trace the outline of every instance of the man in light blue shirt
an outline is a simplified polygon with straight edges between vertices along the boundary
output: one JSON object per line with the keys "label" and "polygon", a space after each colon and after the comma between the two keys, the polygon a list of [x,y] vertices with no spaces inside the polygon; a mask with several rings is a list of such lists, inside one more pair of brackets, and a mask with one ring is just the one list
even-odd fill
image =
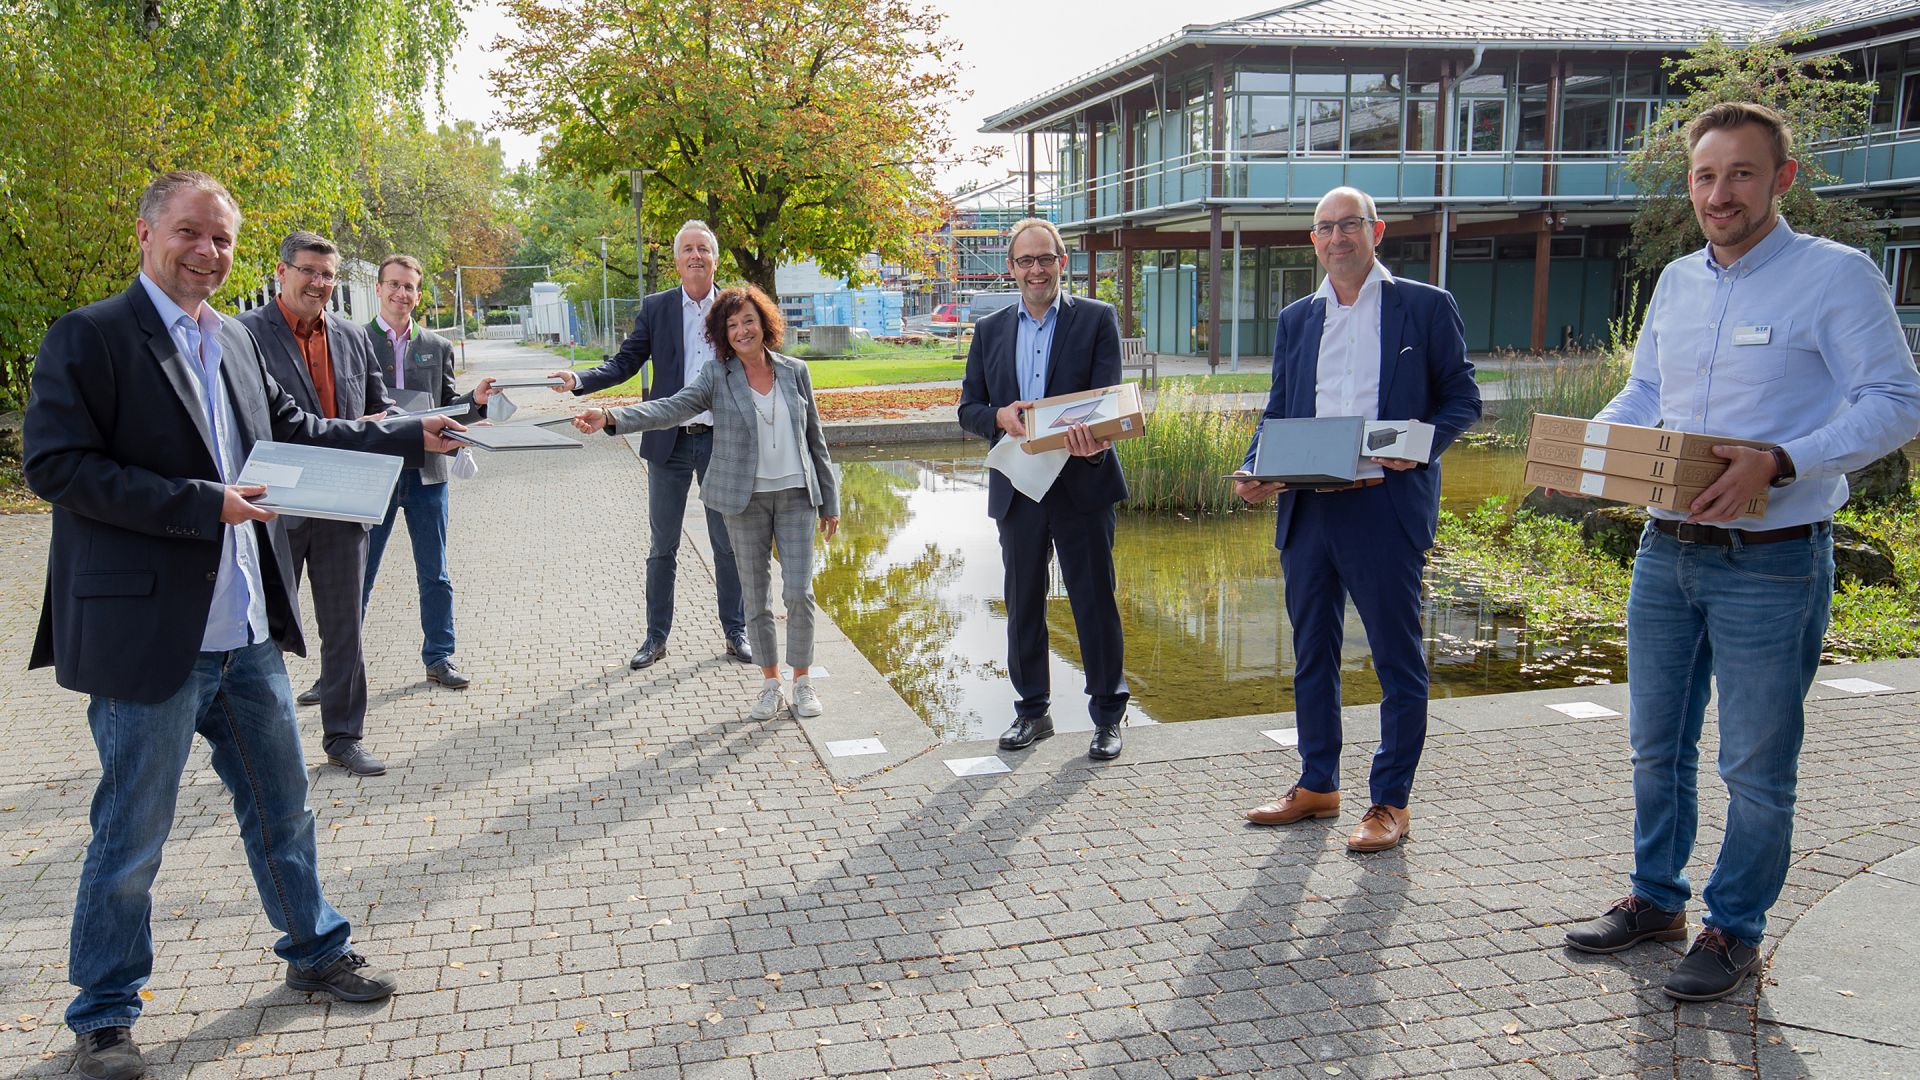
{"label": "man in light blue shirt", "polygon": [[[1628,656],[1635,802],[1633,891],[1604,915],[1567,932],[1568,945],[1588,952],[1615,953],[1645,940],[1683,940],[1690,887],[1685,871],[1697,827],[1697,750],[1712,678],[1719,692],[1720,772],[1730,794],[1720,855],[1705,887],[1703,931],[1663,987],[1676,1000],[1712,1000],[1733,992],[1758,965],[1766,913],[1781,891],[1788,865],[1805,697],[1816,671],[1831,604],[1833,570],[1831,516],[1849,496],[1845,474],[1901,446],[1920,431],[1920,384],[1880,270],[1858,250],[1792,231],[1777,210],[1797,171],[1783,117],[1764,106],[1730,102],[1709,109],[1688,126],[1690,196],[1709,245],[1665,267],[1653,296],[1628,384],[1595,418],[1772,443],[1770,450],[1716,446],[1729,468],[1682,513],[1654,508],[1636,559],[1628,609]],[[1763,515],[1740,516],[1746,504],[1772,487]]]}

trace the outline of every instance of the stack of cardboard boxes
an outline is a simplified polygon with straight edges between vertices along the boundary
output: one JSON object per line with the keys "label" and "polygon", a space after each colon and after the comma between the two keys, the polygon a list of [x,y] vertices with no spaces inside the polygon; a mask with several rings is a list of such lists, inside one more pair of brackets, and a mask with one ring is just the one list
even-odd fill
{"label": "stack of cardboard boxes", "polygon": [[[1768,443],[1639,426],[1541,414],[1534,415],[1527,448],[1526,484],[1634,504],[1683,511],[1726,470],[1727,462],[1712,452],[1715,445],[1734,445],[1766,450]],[[1749,501],[1741,517],[1760,516],[1767,505],[1767,491]]]}

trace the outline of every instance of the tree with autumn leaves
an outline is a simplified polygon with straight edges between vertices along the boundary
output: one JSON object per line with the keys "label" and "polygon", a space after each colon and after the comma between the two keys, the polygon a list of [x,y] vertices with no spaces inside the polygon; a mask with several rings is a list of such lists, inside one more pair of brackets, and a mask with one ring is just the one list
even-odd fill
{"label": "tree with autumn leaves", "polygon": [[957,46],[940,35],[940,15],[909,0],[506,0],[520,30],[494,46],[503,60],[493,77],[509,122],[522,130],[551,132],[542,159],[556,171],[604,190],[610,202],[626,200],[629,169],[647,169],[645,209],[649,236],[668,236],[688,217],[708,221],[738,276],[773,294],[776,265],[811,256],[830,273],[856,277],[865,254],[914,266],[930,259],[925,239],[942,219],[945,203],[934,176],[955,150],[945,124],[947,107],[957,96],[949,59]]}

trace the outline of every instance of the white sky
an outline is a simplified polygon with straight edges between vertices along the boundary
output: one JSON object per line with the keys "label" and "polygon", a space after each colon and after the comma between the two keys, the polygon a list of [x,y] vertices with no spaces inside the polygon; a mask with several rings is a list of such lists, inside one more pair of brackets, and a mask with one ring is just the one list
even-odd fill
{"label": "white sky", "polygon": [[[950,121],[956,140],[965,145],[1003,146],[1003,154],[990,169],[950,171],[942,180],[948,189],[969,178],[985,181],[1001,177],[1016,161],[1011,139],[983,137],[976,130],[986,116],[1030,98],[1193,23],[1209,23],[1251,14],[1271,6],[1270,0],[1197,0],[1177,5],[1161,0],[1072,0],[1052,4],[1023,0],[931,0],[932,6],[946,14],[945,34],[960,41],[960,88],[972,93],[951,112]],[[467,31],[448,74],[445,119],[472,119],[499,136],[509,164],[533,160],[538,154],[539,138],[506,129],[498,120],[499,104],[485,75],[497,62],[486,46],[515,27],[494,0],[477,0],[467,17]],[[1047,43],[1044,47],[1011,44],[1015,40]]]}

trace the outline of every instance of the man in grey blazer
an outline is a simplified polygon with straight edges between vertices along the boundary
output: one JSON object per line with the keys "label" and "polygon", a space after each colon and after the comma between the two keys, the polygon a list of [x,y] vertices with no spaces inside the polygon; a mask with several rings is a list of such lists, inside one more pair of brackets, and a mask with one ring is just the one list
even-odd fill
{"label": "man in grey blazer", "polygon": [[[451,689],[466,689],[471,680],[455,666],[454,592],[449,575],[446,544],[449,510],[447,485],[452,457],[435,453],[420,468],[403,471],[385,520],[371,531],[362,594],[363,609],[369,600],[385,546],[399,512],[405,511],[416,572],[423,637],[422,658],[428,680]],[[425,390],[435,408],[463,402],[469,407],[460,420],[479,419],[492,391],[493,377],[484,378],[469,394],[454,394],[454,349],[448,340],[419,325],[412,317],[421,296],[422,264],[411,256],[396,254],[384,259],[378,271],[379,314],[363,327],[381,373],[389,390]]]}
{"label": "man in grey blazer", "polygon": [[[357,324],[327,310],[339,274],[339,255],[334,243],[310,231],[295,231],[283,240],[275,273],[279,288],[273,300],[237,317],[256,339],[268,371],[304,411],[332,419],[356,419],[381,415],[388,405],[383,379],[366,338]],[[361,593],[367,559],[368,527],[361,523],[290,517],[284,519],[296,583],[303,575],[310,581],[321,644],[321,676],[297,701],[320,706],[324,748],[328,762],[359,776],[382,775],[386,766],[362,744],[368,692],[363,658]]]}

